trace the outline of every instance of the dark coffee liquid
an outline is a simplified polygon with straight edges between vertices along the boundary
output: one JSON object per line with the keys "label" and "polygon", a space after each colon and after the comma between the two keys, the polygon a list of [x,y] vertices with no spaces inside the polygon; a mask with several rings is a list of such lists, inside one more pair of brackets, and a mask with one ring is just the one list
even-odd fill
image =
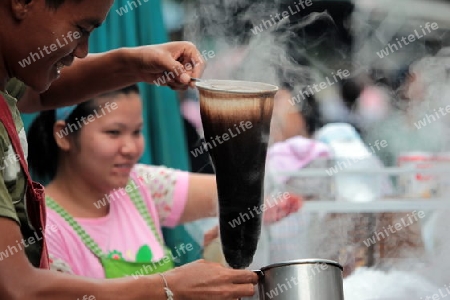
{"label": "dark coffee liquid", "polygon": [[[239,269],[248,267],[252,262],[260,235],[262,216],[260,208],[263,203],[263,186],[268,135],[269,136],[273,102],[270,97],[262,99],[249,97],[244,99],[223,98],[201,100],[201,113],[205,137],[205,141],[212,145],[208,148],[216,173],[219,203],[220,233],[224,255],[227,262],[232,268]],[[214,139],[216,146],[211,143]],[[230,138],[225,141],[226,135]]]}

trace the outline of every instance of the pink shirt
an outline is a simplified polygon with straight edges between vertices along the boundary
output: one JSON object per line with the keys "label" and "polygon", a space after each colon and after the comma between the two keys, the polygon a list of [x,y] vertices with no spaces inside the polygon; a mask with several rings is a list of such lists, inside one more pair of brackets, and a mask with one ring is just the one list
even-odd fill
{"label": "pink shirt", "polygon": [[[151,260],[156,262],[164,257],[163,249],[145,221],[140,215],[133,203],[126,193],[126,189],[121,189],[97,201],[96,206],[105,205],[108,200],[110,204],[110,210],[107,216],[94,219],[74,218],[99,246],[103,253],[115,257],[119,256],[128,261],[139,261],[143,259],[149,259],[148,255],[144,257],[137,257],[138,249],[149,246],[152,255]],[[187,200],[188,188],[188,173],[167,168],[142,165],[135,165],[130,177],[141,184],[126,187],[129,188],[138,188],[158,230],[163,226],[174,227],[178,224]],[[102,266],[98,259],[84,244],[69,224],[53,210],[47,208],[47,223],[46,232],[49,254],[52,261],[52,269],[93,278],[105,278]],[[147,254],[149,251],[140,251]]]}

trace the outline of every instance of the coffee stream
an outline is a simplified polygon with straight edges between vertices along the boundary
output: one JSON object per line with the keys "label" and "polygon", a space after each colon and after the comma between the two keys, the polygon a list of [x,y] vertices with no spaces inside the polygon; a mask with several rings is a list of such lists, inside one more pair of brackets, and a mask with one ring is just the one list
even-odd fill
{"label": "coffee stream", "polygon": [[[224,96],[210,95],[200,100],[202,121],[206,143],[228,133],[229,139],[209,150],[216,174],[219,203],[220,234],[224,256],[229,266],[236,269],[242,269],[248,267],[251,263],[256,250],[261,230],[262,215],[250,215],[249,211],[263,203],[263,186],[268,137],[270,132],[270,123],[273,107],[273,96],[261,97],[239,95],[239,99],[233,99],[233,95]],[[250,129],[243,131],[239,124],[252,124]],[[206,90],[202,93],[210,94]]]}

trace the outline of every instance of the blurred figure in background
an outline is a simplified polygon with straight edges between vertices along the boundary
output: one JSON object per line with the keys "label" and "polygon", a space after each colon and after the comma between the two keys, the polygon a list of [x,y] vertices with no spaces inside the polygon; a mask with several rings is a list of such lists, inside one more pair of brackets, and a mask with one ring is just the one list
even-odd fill
{"label": "blurred figure in background", "polygon": [[379,122],[370,126],[367,130],[366,141],[373,141],[379,139],[386,140],[389,146],[380,150],[377,154],[387,166],[397,166],[399,154],[410,152],[427,152],[431,153],[448,150],[448,126],[450,118],[445,116],[445,110],[450,94],[448,87],[448,73],[447,69],[450,64],[449,58],[435,57],[425,57],[413,63],[400,75],[398,83],[389,82],[386,87],[392,90],[391,97],[392,109],[388,115]]}

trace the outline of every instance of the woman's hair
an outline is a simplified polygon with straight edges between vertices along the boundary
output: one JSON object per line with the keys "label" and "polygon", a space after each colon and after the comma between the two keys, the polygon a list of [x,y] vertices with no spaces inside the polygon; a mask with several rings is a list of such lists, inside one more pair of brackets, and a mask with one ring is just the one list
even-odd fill
{"label": "woman's hair", "polygon": [[[296,107],[299,113],[302,117],[304,119],[306,130],[309,136],[312,136],[317,130],[321,128],[324,124],[319,105],[315,96],[311,93],[307,93],[307,89],[302,89],[299,93],[303,93],[304,97],[304,101],[295,102]],[[295,90],[292,93],[294,96]]]}
{"label": "woman's hair", "polygon": [[[53,135],[53,128],[56,121],[56,114],[55,110],[48,110],[40,113],[34,120],[28,129],[27,138],[29,147],[28,162],[32,173],[41,181],[49,181],[53,179],[56,174],[59,155],[59,150]],[[102,97],[113,97],[122,94],[128,94],[135,93],[139,94],[139,87],[135,84],[121,89],[103,94],[93,99],[80,103],[68,116],[65,120],[66,124],[79,124],[81,119],[93,114],[94,110],[99,107],[96,100]],[[66,127],[66,132],[60,131],[61,136],[67,134],[75,137],[79,135],[79,130],[70,130]]]}

